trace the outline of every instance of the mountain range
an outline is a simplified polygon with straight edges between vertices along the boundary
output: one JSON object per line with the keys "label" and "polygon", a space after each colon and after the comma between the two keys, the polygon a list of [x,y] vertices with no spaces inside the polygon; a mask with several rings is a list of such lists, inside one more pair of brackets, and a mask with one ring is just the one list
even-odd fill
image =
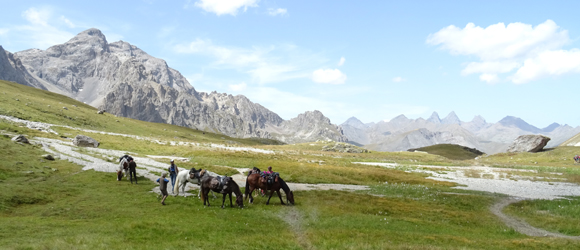
{"label": "mountain range", "polygon": [[135,46],[123,41],[109,43],[101,31],[93,28],[83,31],[65,43],[53,46],[45,50],[33,49],[12,53],[5,51],[0,45],[0,79],[11,81],[65,95],[116,115],[147,121],[179,125],[241,138],[249,138],[253,137],[275,139],[288,143],[292,143],[319,140],[330,140],[342,142],[347,140],[339,127],[333,124],[320,111],[309,111],[289,120],[285,120],[273,112],[241,95],[234,96],[223,93],[210,93],[198,92],[177,70],[170,68],[164,60],[153,57]]}
{"label": "mountain range", "polygon": [[476,116],[469,122],[462,122],[453,111],[441,120],[438,113],[434,112],[428,119],[419,118],[414,120],[401,115],[387,121],[365,124],[353,116],[340,125],[349,142],[372,150],[385,151],[398,151],[444,143],[456,144],[478,149],[489,154],[504,152],[513,140],[521,135],[530,134],[541,134],[552,138],[546,147],[554,147],[559,145],[576,134],[580,133],[580,127],[575,127],[553,123],[545,128],[538,128],[517,117],[507,116],[496,123],[488,123],[482,116]]}
{"label": "mountain range", "polygon": [[580,128],[554,123],[544,129],[537,128],[516,117],[508,116],[496,123],[487,123],[483,117],[477,116],[468,122],[462,122],[453,111],[442,120],[435,111],[428,119],[408,119],[403,114],[388,121],[365,124],[353,117],[338,126],[333,124],[319,111],[308,111],[286,121],[275,113],[241,95],[212,92],[198,92],[180,72],[168,66],[164,60],[152,56],[132,44],[122,41],[109,43],[101,31],[93,28],[83,31],[65,43],[52,46],[46,50],[30,49],[13,53],[6,51],[0,45],[0,79],[11,81],[65,95],[116,115],[146,121],[173,124],[240,138],[263,138],[274,139],[287,143],[295,143],[321,140],[346,141],[372,150],[385,151],[397,151],[443,143],[451,143],[479,149],[487,153],[503,152],[517,136],[525,134],[542,134],[553,138],[547,146],[556,146],[580,132]]}

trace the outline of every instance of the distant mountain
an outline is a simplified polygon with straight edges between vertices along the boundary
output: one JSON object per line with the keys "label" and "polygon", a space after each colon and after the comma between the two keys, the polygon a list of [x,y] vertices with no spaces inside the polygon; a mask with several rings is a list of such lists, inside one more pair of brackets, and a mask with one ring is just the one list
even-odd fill
{"label": "distant mountain", "polygon": [[455,113],[455,112],[452,111],[442,120],[441,121],[442,124],[461,124],[461,122],[460,120]]}
{"label": "distant mountain", "polygon": [[103,33],[97,29],[87,29],[65,43],[53,46],[46,50],[32,49],[14,53],[7,52],[0,45],[0,78],[66,95],[116,115],[152,122],[167,123],[210,131],[241,138],[257,137],[275,139],[288,143],[331,139],[342,142],[347,140],[338,126],[330,124],[330,120],[318,111],[304,113],[289,121],[285,121],[275,113],[241,95],[234,96],[215,92],[208,93],[198,92],[177,70],[170,68],[164,60],[153,57],[137,47],[123,41],[109,43]]}
{"label": "distant mountain", "polygon": [[580,132],[580,127],[575,128],[565,125],[554,123],[542,130],[516,117],[508,116],[496,123],[487,123],[483,117],[477,115],[469,122],[462,122],[453,111],[441,120],[435,111],[427,120],[422,118],[410,119],[403,115],[398,116],[389,121],[382,121],[373,125],[361,126],[362,122],[353,117],[340,125],[350,143],[361,145],[368,149],[382,151],[400,151],[438,144],[455,144],[477,149],[489,154],[504,152],[514,139],[521,135],[528,134],[542,134],[552,138],[547,147],[554,147],[559,145],[567,139]]}

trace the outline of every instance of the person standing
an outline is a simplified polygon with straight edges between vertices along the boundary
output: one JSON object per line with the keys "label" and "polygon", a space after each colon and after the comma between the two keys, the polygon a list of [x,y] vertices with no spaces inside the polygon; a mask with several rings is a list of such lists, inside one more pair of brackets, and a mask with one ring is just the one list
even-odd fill
{"label": "person standing", "polygon": [[162,205],[166,205],[165,204],[164,202],[168,195],[167,188],[167,183],[170,181],[164,177],[168,176],[166,172],[164,172],[161,177],[157,179],[157,181],[159,184],[159,188],[162,195],[163,195],[161,203]]}
{"label": "person standing", "polygon": [[177,175],[179,172],[178,167],[174,164],[174,160],[172,159],[170,162],[171,164],[169,168],[168,169],[169,174],[170,172],[170,177],[172,185],[172,195],[173,193],[174,187],[176,180]]}
{"label": "person standing", "polygon": [[133,178],[135,178],[135,184],[139,184],[137,183],[136,168],[136,164],[133,159],[134,158],[130,158],[129,161],[129,172],[131,183],[133,183]]}

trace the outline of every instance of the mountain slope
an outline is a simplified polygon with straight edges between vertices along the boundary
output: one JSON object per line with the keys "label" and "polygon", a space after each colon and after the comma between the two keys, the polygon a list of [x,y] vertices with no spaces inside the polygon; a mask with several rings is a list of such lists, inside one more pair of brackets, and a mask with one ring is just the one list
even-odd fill
{"label": "mountain slope", "polygon": [[[80,33],[64,44],[55,45],[45,50],[31,49],[15,53],[1,52],[0,65],[12,65],[0,72],[0,79],[12,80],[19,83],[60,93],[117,115],[146,121],[167,123],[220,133],[230,136],[242,138],[254,137],[278,139],[288,142],[297,140],[289,140],[296,134],[300,134],[298,141],[310,141],[320,139],[327,139],[346,142],[346,138],[337,127],[307,126],[295,122],[284,125],[284,121],[278,115],[258,104],[253,103],[245,97],[216,93],[199,93],[177,70],[170,68],[164,60],[153,57],[135,46],[123,41],[108,43],[103,33],[97,29],[89,29]],[[322,124],[327,122],[327,118],[322,115],[312,117]],[[271,135],[270,131],[276,131],[276,138]]]}

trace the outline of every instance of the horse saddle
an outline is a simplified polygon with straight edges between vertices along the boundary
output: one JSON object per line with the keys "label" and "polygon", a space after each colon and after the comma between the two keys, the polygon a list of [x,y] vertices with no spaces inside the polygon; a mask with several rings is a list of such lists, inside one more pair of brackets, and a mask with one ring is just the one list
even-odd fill
{"label": "horse saddle", "polygon": [[212,181],[213,186],[215,185],[215,189],[217,190],[221,190],[218,192],[222,193],[226,193],[226,191],[228,187],[227,185],[231,177],[223,176],[218,176],[213,180],[216,180],[216,184]]}
{"label": "horse saddle", "polygon": [[267,184],[269,186],[273,184],[277,181],[279,174],[278,172],[274,172],[270,174],[264,173],[262,173],[262,182]]}

